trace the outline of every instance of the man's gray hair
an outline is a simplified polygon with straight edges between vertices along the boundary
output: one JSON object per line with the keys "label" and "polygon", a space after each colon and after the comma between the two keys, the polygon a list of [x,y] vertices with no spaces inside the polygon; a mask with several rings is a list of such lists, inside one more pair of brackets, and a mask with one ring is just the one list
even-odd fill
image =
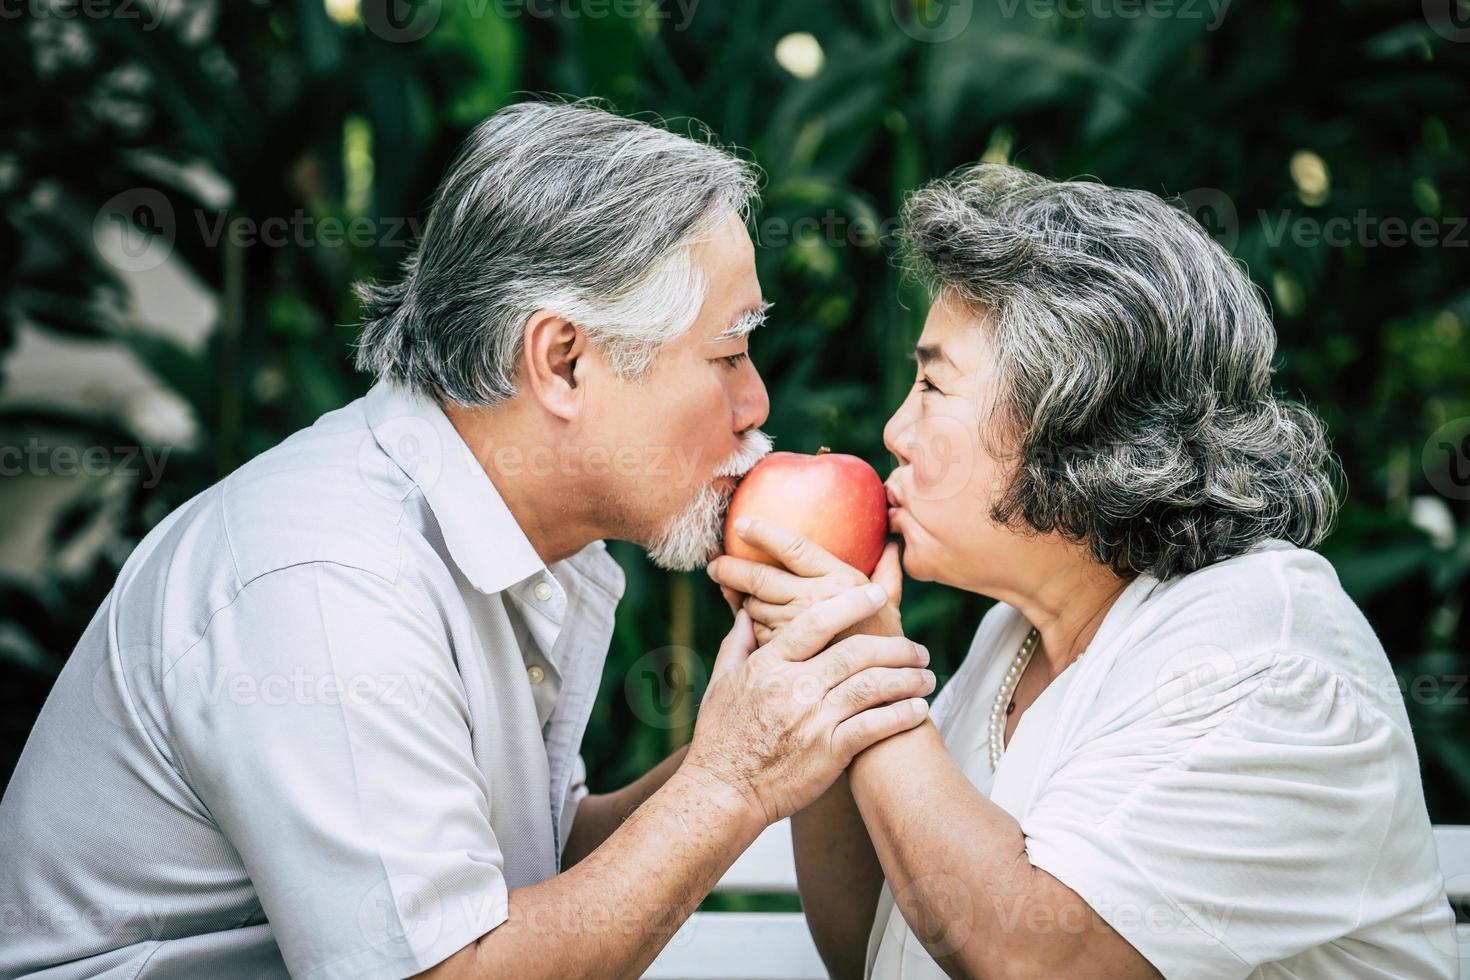
{"label": "man's gray hair", "polygon": [[440,185],[423,232],[396,284],[359,283],[365,319],[356,354],[356,366],[428,396],[468,405],[491,405],[514,395],[526,319],[537,310],[547,309],[581,326],[623,378],[644,377],[664,343],[684,333],[696,319],[708,286],[689,249],[733,213],[746,218],[757,188],[754,167],[714,144],[705,133],[693,139],[583,103],[527,102],[501,109],[473,130]]}
{"label": "man's gray hair", "polygon": [[1240,265],[1185,212],[1152,194],[1080,181],[1054,182],[1011,167],[977,164],[916,191],[904,208],[904,246],[909,265],[944,299],[955,299],[981,316],[997,360],[998,378],[993,417],[1016,467],[991,516],[1004,525],[1060,533],[1089,545],[1094,556],[1121,576],[1145,572],[1164,580],[1240,554],[1270,536],[1311,548],[1328,532],[1336,509],[1335,469],[1322,424],[1310,410],[1275,397],[1270,386],[1276,338],[1267,305]]}

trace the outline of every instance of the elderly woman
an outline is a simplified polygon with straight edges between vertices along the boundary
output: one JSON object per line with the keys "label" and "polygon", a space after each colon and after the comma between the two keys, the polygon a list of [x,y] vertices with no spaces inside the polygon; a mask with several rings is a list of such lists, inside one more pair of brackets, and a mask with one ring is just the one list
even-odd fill
{"label": "elderly woman", "polygon": [[[1409,724],[1381,644],[1313,546],[1326,534],[1336,502],[1322,426],[1312,414],[1271,394],[1274,333],[1267,309],[1241,268],[1184,213],[1150,194],[1082,182],[1052,182],[1007,167],[975,166],[921,189],[904,209],[906,251],[936,297],[917,347],[915,384],[883,433],[899,464],[887,481],[894,542],[873,577],[888,586],[895,604],[861,629],[895,634],[902,573],[997,598],[924,726],[870,747],[817,803],[793,819],[801,893],[815,940],[835,977],[1453,977],[1453,918],[1444,897]],[[757,519],[738,532],[780,559],[784,570],[721,556],[709,568],[770,636],[807,604],[864,580],[860,573],[786,530]]]}

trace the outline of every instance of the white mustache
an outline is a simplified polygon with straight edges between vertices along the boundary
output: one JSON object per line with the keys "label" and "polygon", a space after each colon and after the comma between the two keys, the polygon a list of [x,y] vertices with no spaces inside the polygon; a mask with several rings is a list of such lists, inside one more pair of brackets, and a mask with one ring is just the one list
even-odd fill
{"label": "white mustache", "polygon": [[715,477],[742,477],[762,459],[771,453],[773,446],[773,439],[759,429],[752,429],[743,434],[740,447],[731,457],[717,467],[715,471]]}
{"label": "white mustache", "polygon": [[[733,488],[715,485],[713,480],[699,487],[693,498],[685,508],[666,523],[649,546],[648,555],[655,565],[663,569],[689,571],[702,567],[718,550],[722,535],[723,518],[734,492]],[[772,439],[760,430],[750,430],[743,434],[739,449],[716,468],[714,479],[723,477],[738,478],[743,476],[772,450]]]}

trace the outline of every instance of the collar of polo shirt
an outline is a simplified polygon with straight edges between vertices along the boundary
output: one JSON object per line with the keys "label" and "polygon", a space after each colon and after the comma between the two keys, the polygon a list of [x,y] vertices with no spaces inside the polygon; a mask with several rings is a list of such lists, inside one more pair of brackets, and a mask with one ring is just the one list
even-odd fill
{"label": "collar of polo shirt", "polygon": [[[478,592],[496,594],[540,572],[556,591],[561,590],[475,456],[435,401],[404,390],[385,379],[376,383],[366,396],[365,405],[368,422],[377,445],[420,488],[442,531],[446,545],[457,566]],[[605,544],[597,540],[567,561],[575,565],[590,552],[605,552]]]}

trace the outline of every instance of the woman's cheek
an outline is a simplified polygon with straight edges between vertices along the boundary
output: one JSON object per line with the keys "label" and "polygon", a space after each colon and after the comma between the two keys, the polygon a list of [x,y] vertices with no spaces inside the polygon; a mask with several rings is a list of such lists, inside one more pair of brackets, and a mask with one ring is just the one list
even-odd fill
{"label": "woman's cheek", "polygon": [[916,419],[908,434],[915,497],[936,504],[942,504],[964,495],[976,474],[977,454],[976,436],[972,426],[951,415],[923,414]]}

